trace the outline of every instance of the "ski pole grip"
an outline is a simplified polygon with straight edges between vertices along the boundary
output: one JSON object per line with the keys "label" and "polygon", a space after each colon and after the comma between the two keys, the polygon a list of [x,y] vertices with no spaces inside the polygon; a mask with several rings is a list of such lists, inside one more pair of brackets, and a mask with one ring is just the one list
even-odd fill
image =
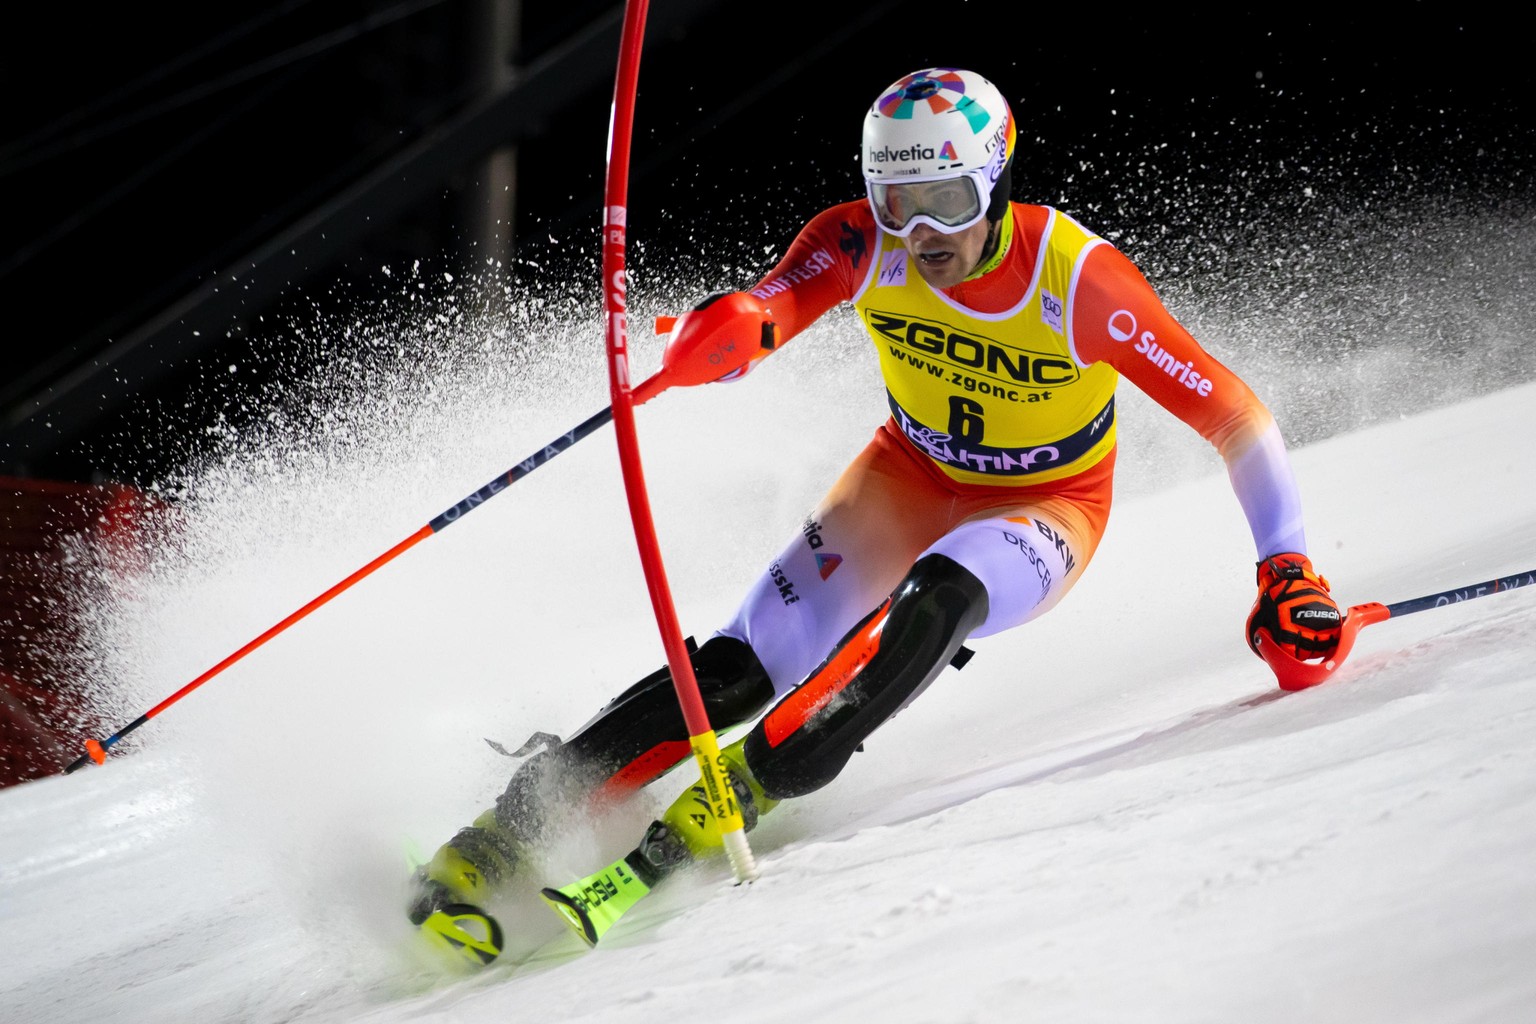
{"label": "ski pole grip", "polygon": [[1353,649],[1358,633],[1363,627],[1386,620],[1391,614],[1387,607],[1377,601],[1350,606],[1341,625],[1339,640],[1333,652],[1321,662],[1302,661],[1283,651],[1267,633],[1262,633],[1258,641],[1260,657],[1273,669],[1281,690],[1295,691],[1312,687],[1326,681],[1342,665]]}
{"label": "ski pole grip", "polygon": [[767,308],[760,299],[747,292],[732,292],[712,295],[682,317],[656,317],[656,331],[670,335],[662,360],[662,369],[632,389],[632,401],[638,405],[673,386],[691,386],[713,382],[741,370],[754,359],[778,345],[778,329]]}

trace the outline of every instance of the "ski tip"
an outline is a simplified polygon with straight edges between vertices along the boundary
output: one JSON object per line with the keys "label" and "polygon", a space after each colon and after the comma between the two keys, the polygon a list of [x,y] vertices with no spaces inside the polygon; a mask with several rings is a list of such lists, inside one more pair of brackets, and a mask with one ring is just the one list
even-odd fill
{"label": "ski tip", "polygon": [[619,919],[650,891],[650,886],[635,873],[626,856],[594,874],[562,887],[541,889],[540,895],[583,940],[590,948],[617,923]]}
{"label": "ski tip", "polygon": [[541,890],[540,895],[545,901],[589,947],[595,947],[600,936],[592,920],[583,907],[576,899],[554,888],[545,887]]}
{"label": "ski tip", "polygon": [[494,917],[482,909],[472,905],[455,903],[442,906],[419,924],[419,931],[437,951],[448,954],[449,960],[459,966],[479,968],[489,965],[500,955],[504,947],[504,936],[501,927]]}

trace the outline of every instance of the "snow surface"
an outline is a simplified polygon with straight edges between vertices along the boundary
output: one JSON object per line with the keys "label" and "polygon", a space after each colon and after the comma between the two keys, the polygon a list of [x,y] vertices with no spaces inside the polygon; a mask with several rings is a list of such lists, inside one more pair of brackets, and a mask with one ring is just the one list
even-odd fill
{"label": "snow surface", "polygon": [[[347,592],[140,729],[105,765],[0,791],[0,1020],[11,1022],[823,1021],[1502,1022],[1536,1018],[1536,589],[1409,615],[1369,628],[1338,678],[1317,690],[1283,696],[1239,637],[1252,592],[1252,549],[1215,454],[1124,387],[1125,479],[1105,543],[1076,591],[1038,624],[973,643],[977,656],[876,734],[834,785],[780,808],[751,836],[762,878],[734,887],[723,862],[674,878],[588,954],[544,908],[518,897],[504,912],[516,953],[476,977],[454,977],[424,958],[401,914],[408,851],[428,852],[492,801],[513,766],[481,738],[513,748],[536,729],[569,734],[620,688],[662,662],[606,429]],[[114,574],[93,643],[109,725],[123,725],[271,624],[606,403],[589,358],[558,397],[494,376],[495,351],[477,368],[365,404],[286,448],[244,438],[185,488],[180,523],[135,571]],[[638,414],[654,506],[683,625],[704,637],[881,419],[880,393],[865,345],[837,326],[791,347],[742,383],[666,394]],[[1313,554],[1343,603],[1396,601],[1536,567],[1536,384],[1522,383],[1294,448]],[[530,882],[562,884],[619,856],[686,780],[682,771],[549,851]],[[1309,382],[1252,375],[1279,407]],[[1160,481],[1160,465],[1196,466]]]}

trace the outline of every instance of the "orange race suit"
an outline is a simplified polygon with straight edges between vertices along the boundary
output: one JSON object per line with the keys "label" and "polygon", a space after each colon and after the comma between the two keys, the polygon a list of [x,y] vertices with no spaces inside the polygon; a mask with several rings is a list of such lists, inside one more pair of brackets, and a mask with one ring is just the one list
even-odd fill
{"label": "orange race suit", "polygon": [[1078,578],[1102,537],[1109,510],[1116,437],[1114,393],[1121,374],[1209,440],[1221,454],[1259,555],[1306,551],[1297,489],[1277,425],[1253,391],[1198,344],[1168,311],[1131,260],[1058,209],[1013,203],[995,254],[959,285],[940,292],[922,281],[900,240],[878,229],[865,201],[826,209],[803,229],[777,266],[751,290],[768,305],[784,339],[791,338],[840,302],[852,302],[876,347],[892,415],[773,564],[724,631],[750,644],[782,695],[800,682],[850,626],[886,596],[924,552],[944,552],[981,578],[990,599],[990,615],[971,635],[984,636],[1028,620],[1055,603]]}
{"label": "orange race suit", "polygon": [[[870,733],[968,653],[961,642],[1025,623],[1056,603],[1078,579],[1099,544],[1108,516],[1116,448],[1115,389],[1122,375],[1212,443],[1224,460],[1259,556],[1306,551],[1297,490],[1281,435],[1268,410],[1240,379],[1203,349],[1167,310],[1131,260],[1066,214],[1046,206],[1014,203],[1001,221],[994,254],[957,286],[937,291],[922,280],[900,240],[878,229],[868,204],[857,200],[826,209],[803,228],[778,264],[750,290],[768,307],[786,341],[840,303],[851,302],[876,346],[891,415],[752,585],[735,614],[691,658],[713,728],[754,723],[732,760],[769,799],[797,796],[830,782]],[[482,829],[464,829],[455,844],[536,839],[550,803],[631,793],[690,755],[690,740],[664,667],[620,694],[568,740],[553,744],[519,768]]]}

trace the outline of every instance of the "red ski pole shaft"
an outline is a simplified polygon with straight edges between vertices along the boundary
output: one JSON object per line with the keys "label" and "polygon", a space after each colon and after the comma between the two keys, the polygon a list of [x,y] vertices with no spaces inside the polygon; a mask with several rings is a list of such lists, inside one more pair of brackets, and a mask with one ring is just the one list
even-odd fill
{"label": "red ski pole shaft", "polygon": [[[107,750],[138,728],[281,633],[425,539],[446,528],[612,420],[613,408],[605,408],[551,441],[495,479],[442,512],[424,526],[296,610],[104,740],[89,739],[85,744],[86,753],[62,769],[68,775],[91,762],[104,763]],[[749,346],[732,344],[719,330],[696,331],[667,349],[661,369],[639,385],[640,403],[676,384],[687,385],[739,368],[754,354]]]}
{"label": "red ski pole shaft", "polygon": [[276,623],[107,738],[99,741],[91,739],[85,743],[86,753],[63,769],[63,774],[70,774],[92,761],[104,764],[106,752],[129,734],[304,618],[405,552],[463,517],[514,483],[611,420],[611,409],[604,409],[570,431],[551,441],[533,455],[435,517],[425,525]]}

